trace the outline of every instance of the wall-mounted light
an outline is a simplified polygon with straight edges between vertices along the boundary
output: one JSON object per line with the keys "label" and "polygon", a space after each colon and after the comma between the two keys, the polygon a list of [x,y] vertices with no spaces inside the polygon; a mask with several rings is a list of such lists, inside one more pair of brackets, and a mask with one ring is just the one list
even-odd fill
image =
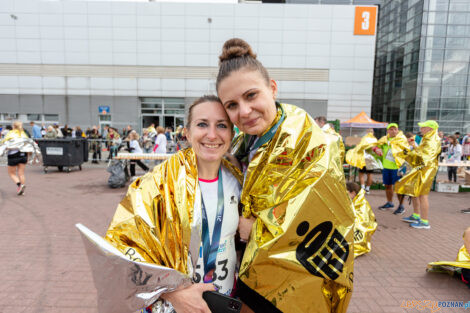
{"label": "wall-mounted light", "polygon": [[15,20],[19,19],[18,18],[16,15],[12,14],[10,14],[10,17]]}

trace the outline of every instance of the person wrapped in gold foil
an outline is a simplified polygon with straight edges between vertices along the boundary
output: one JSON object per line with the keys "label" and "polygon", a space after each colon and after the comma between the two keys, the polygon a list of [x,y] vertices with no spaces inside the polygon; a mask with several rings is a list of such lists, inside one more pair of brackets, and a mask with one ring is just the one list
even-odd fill
{"label": "person wrapped in gold foil", "polygon": [[39,161],[39,157],[41,154],[39,147],[26,133],[23,128],[23,125],[21,121],[14,121],[12,124],[12,128],[0,142],[0,156],[7,155],[7,169],[10,179],[16,184],[17,190],[17,195],[24,195],[26,186],[25,169],[28,160],[28,156],[32,154],[32,158],[30,158],[30,163]]}
{"label": "person wrapped in gold foil", "polygon": [[463,236],[464,244],[459,250],[455,261],[444,261],[432,262],[428,264],[427,269],[428,272],[445,272],[449,273],[453,275],[456,274],[460,275],[463,282],[470,288],[470,255],[468,251],[470,251],[470,227],[465,230]]}
{"label": "person wrapped in gold foil", "polygon": [[365,196],[365,190],[361,188],[356,182],[348,182],[346,185],[349,195],[353,203],[355,211],[354,242],[354,253],[355,257],[365,254],[371,251],[371,239],[377,228],[377,223],[373,212]]}
{"label": "person wrapped in gold foil", "polygon": [[245,177],[241,197],[244,218],[240,220],[239,230],[241,238],[248,240],[241,265],[237,289],[241,300],[256,312],[346,312],[353,286],[353,262],[354,258],[353,243],[354,210],[346,191],[337,137],[323,132],[305,111],[292,105],[275,102],[277,86],[246,42],[237,38],[226,41],[220,59],[216,88],[219,96],[231,120],[242,131],[232,146],[232,151],[242,165]]}
{"label": "person wrapped in gold foil", "polygon": [[324,132],[335,136],[338,138],[337,143],[339,145],[341,162],[343,163],[344,161],[345,151],[345,147],[344,145],[342,136],[338,133],[336,131],[327,121],[326,117],[324,116],[318,116],[314,118],[314,119],[317,124]]}
{"label": "person wrapped in gold foil", "polygon": [[[382,165],[380,161],[372,151],[371,149],[376,145],[377,141],[373,129],[369,129],[366,135],[362,137],[360,142],[354,148],[349,150],[346,155],[346,162],[351,166],[355,167],[359,169],[359,180],[362,190],[363,188],[368,195],[370,192],[370,187],[372,184],[372,176],[373,170],[378,169],[382,169]],[[364,178],[364,173],[367,177],[367,179]]]}
{"label": "person wrapped in gold foil", "polygon": [[395,185],[395,192],[404,195],[408,195],[414,197],[413,202],[414,213],[410,216],[402,219],[404,222],[408,222],[412,228],[429,229],[430,227],[428,217],[429,206],[428,197],[434,179],[437,173],[438,167],[438,161],[441,150],[441,146],[440,139],[438,135],[438,123],[432,119],[424,122],[418,123],[423,138],[419,146],[413,141],[413,150],[406,153],[406,160],[413,168],[410,172],[401,178]]}
{"label": "person wrapped in gold foil", "polygon": [[[95,263],[95,281],[102,282],[97,284],[100,312],[131,312],[153,303],[152,312],[173,312],[184,313],[199,312],[210,313],[209,309],[202,297],[203,291],[211,291],[218,287],[219,292],[230,294],[234,285],[236,266],[235,237],[239,216],[238,203],[241,190],[241,172],[231,164],[221,159],[230,147],[233,134],[233,126],[216,96],[205,96],[195,101],[189,110],[188,121],[188,139],[193,147],[177,153],[161,164],[155,167],[153,171],[136,180],[130,187],[126,195],[119,205],[104,238],[136,264],[136,270],[130,274],[132,281],[126,281],[127,277],[117,277],[113,284],[104,285],[108,280],[100,276],[100,265]],[[144,273],[139,266],[142,262],[159,265],[158,272]],[[205,258],[208,254],[214,256],[212,268]],[[206,246],[205,233],[208,239],[209,247]],[[220,233],[217,240],[215,232]]]}

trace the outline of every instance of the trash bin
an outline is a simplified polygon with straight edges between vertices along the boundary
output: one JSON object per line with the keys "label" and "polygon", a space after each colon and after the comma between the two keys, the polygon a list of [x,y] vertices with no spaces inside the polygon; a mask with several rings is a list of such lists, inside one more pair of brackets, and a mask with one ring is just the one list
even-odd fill
{"label": "trash bin", "polygon": [[57,166],[59,171],[63,171],[64,167],[67,172],[71,172],[71,167],[78,166],[79,170],[82,169],[81,165],[88,160],[88,147],[87,140],[83,138],[72,138],[68,139],[38,139],[37,142],[41,150],[43,160],[44,172],[47,173],[49,166]]}

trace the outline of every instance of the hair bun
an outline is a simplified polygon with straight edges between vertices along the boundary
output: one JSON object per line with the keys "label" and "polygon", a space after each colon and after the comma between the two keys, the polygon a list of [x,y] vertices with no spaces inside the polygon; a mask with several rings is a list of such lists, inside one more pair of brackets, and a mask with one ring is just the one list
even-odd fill
{"label": "hair bun", "polygon": [[221,56],[220,54],[219,59],[220,63],[228,60],[240,57],[251,57],[256,60],[256,54],[252,50],[251,46],[245,41],[241,39],[237,38],[233,38],[226,41],[223,46]]}

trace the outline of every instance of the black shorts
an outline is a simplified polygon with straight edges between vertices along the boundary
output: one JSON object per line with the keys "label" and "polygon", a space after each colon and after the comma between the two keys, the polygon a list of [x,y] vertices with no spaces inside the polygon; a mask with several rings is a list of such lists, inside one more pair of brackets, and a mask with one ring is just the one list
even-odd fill
{"label": "black shorts", "polygon": [[366,173],[368,174],[373,173],[373,170],[367,170],[365,166],[361,169],[359,169],[359,172],[362,173]]}
{"label": "black shorts", "polygon": [[16,153],[8,155],[8,166],[16,166],[19,164],[26,164],[27,162],[27,153],[23,152],[16,152]]}

